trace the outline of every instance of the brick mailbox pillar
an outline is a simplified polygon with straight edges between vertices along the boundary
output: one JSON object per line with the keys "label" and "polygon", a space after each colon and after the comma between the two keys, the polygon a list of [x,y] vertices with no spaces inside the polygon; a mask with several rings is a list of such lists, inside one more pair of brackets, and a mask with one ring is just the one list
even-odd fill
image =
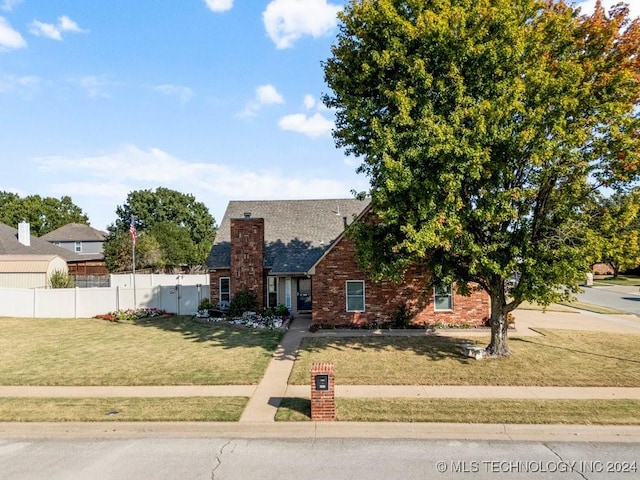
{"label": "brick mailbox pillar", "polygon": [[311,421],[335,421],[336,417],[335,398],[335,382],[334,365],[330,363],[313,363],[311,369]]}

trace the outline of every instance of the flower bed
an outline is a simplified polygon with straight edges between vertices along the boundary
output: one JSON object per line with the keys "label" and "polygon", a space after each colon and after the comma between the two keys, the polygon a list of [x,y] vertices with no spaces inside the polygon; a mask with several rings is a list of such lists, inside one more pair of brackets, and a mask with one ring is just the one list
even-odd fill
{"label": "flower bed", "polygon": [[256,312],[246,312],[240,317],[211,316],[209,311],[204,310],[200,310],[193,317],[200,323],[210,323],[225,322],[229,324],[248,328],[277,330],[278,329],[286,329],[288,325],[289,316],[264,315]]}
{"label": "flower bed", "polygon": [[147,319],[157,317],[170,316],[174,314],[161,309],[153,308],[140,308],[138,309],[118,310],[118,311],[97,315],[93,318],[106,320],[112,322],[135,322],[143,319]]}

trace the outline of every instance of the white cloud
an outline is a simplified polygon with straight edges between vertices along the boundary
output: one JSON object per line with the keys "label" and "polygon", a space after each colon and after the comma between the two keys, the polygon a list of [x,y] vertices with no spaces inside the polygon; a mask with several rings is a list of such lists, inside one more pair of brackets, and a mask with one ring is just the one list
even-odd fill
{"label": "white cloud", "polygon": [[268,84],[257,87],[256,92],[257,100],[261,105],[280,104],[284,103],[284,99],[274,86]]}
{"label": "white cloud", "polygon": [[29,94],[36,90],[40,87],[41,82],[39,78],[34,76],[25,76],[3,75],[0,78],[0,94],[5,93],[11,93],[16,92]]}
{"label": "white cloud", "polygon": [[204,0],[209,9],[215,12],[222,12],[230,10],[233,6],[233,0]]}
{"label": "white cloud", "polygon": [[169,84],[165,84],[154,87],[154,90],[161,93],[165,95],[174,96],[178,97],[181,103],[186,103],[192,98],[194,94],[193,90],[188,87],[181,86]]}
{"label": "white cloud", "polygon": [[312,116],[308,116],[304,114],[296,114],[288,115],[280,119],[279,123],[280,129],[298,132],[313,138],[330,134],[335,124],[318,113],[316,113]]}
{"label": "white cloud", "polygon": [[21,0],[4,0],[0,6],[0,9],[6,11],[12,11],[14,6],[18,5],[23,1]]}
{"label": "white cloud", "polygon": [[107,81],[100,77],[96,76],[86,76],[81,78],[69,80],[84,89],[88,96],[95,98],[110,98],[110,94],[104,90],[108,87],[115,85],[114,83]]}
{"label": "white cloud", "polygon": [[316,100],[315,99],[312,95],[308,94],[304,96],[303,103],[304,107],[308,110],[308,109],[312,109],[316,104]]}
{"label": "white cloud", "polygon": [[72,20],[66,16],[62,16],[58,18],[58,23],[54,24],[46,23],[35,20],[30,24],[30,32],[37,36],[42,36],[56,40],[62,41],[62,32],[85,33],[88,31],[82,29]]}
{"label": "white cloud", "polygon": [[13,29],[9,23],[2,17],[0,17],[0,51],[4,50],[22,48],[27,46],[27,43],[24,39],[20,33]]}
{"label": "white cloud", "polygon": [[264,106],[286,103],[283,97],[272,84],[265,84],[257,87],[255,91],[255,97],[252,101],[248,102],[244,109],[238,113],[238,117],[251,117],[257,115],[258,111]]}
{"label": "white cloud", "polygon": [[92,223],[102,228],[115,220],[115,207],[125,202],[128,193],[135,190],[156,188],[160,186],[191,194],[199,201],[204,202],[219,222],[229,199],[276,199],[331,198],[347,196],[354,185],[346,181],[317,178],[301,169],[295,177],[291,172],[284,173],[271,167],[261,172],[212,163],[190,162],[173,156],[157,148],[144,150],[130,144],[112,152],[93,156],[74,158],[59,156],[36,158],[37,168],[45,173],[67,178],[71,176],[81,177],[86,181],[60,182],[51,181],[51,193],[57,195],[67,195],[70,190],[77,205],[93,205],[92,209],[81,207],[89,216]]}
{"label": "white cloud", "polygon": [[294,42],[306,34],[315,38],[325,35],[334,29],[337,24],[337,13],[343,8],[339,5],[332,4],[325,0],[272,0],[267,6],[263,14],[263,20],[267,33],[279,49],[292,47]]}

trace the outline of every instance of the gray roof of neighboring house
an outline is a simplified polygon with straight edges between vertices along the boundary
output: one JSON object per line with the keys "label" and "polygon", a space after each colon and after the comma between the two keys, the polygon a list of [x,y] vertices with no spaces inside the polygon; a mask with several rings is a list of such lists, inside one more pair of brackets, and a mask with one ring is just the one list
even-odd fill
{"label": "gray roof of neighboring house", "polygon": [[253,218],[263,218],[265,227],[265,267],[270,268],[270,274],[290,274],[307,272],[322,255],[343,232],[345,228],[343,217],[350,224],[365,208],[370,201],[350,199],[295,200],[243,201],[230,201],[217,232],[214,244],[207,260],[207,267],[214,268],[230,268],[230,219],[235,218],[244,218],[246,212]]}
{"label": "gray roof of neighboring house", "polygon": [[84,261],[85,257],[65,249],[52,244],[45,240],[31,235],[30,238],[30,246],[26,246],[18,241],[18,230],[0,222],[0,255],[12,255],[16,254],[20,255],[29,254],[46,254],[57,255],[61,257],[66,261],[70,262],[79,261]]}
{"label": "gray roof of neighboring house", "polygon": [[71,242],[69,241],[102,242],[105,240],[106,233],[84,224],[74,223],[70,223],[39,237],[49,242]]}

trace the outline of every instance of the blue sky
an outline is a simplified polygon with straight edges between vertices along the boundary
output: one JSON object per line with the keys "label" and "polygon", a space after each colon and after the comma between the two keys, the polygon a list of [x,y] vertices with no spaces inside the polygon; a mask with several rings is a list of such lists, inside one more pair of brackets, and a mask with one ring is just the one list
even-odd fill
{"label": "blue sky", "polygon": [[[207,206],[219,223],[229,200],[321,198],[349,197],[351,190],[366,190],[368,179],[355,173],[357,162],[336,148],[330,134],[334,115],[323,106],[319,98],[327,91],[320,62],[328,58],[336,32],[336,12],[344,6],[345,0],[0,0],[0,189],[24,195],[69,196],[87,214],[93,227],[103,229],[115,220],[115,207],[124,203],[128,192],[162,186],[193,195]],[[640,0],[631,0],[633,16],[640,15]]]}

